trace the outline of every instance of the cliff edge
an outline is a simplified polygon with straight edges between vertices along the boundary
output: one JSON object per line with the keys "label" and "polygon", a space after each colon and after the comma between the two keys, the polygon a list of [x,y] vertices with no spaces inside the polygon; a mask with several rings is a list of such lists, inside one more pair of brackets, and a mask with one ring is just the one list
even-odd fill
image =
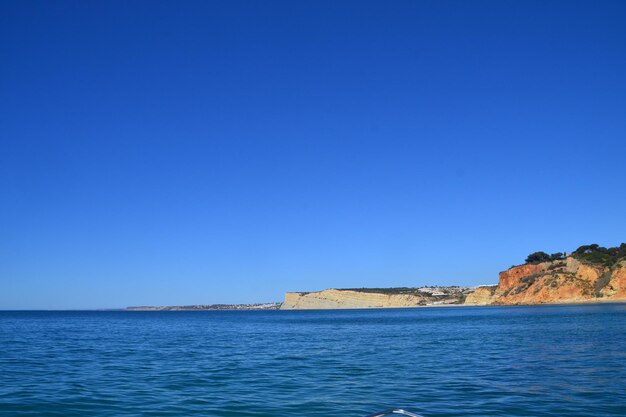
{"label": "cliff edge", "polygon": [[501,305],[542,304],[561,303],[626,301],[626,244],[612,248],[604,248],[594,244],[582,246],[568,256],[560,253],[549,255],[543,252],[536,252],[528,257],[525,264],[512,267],[500,273],[498,285],[491,296],[487,294],[468,296],[465,304]]}
{"label": "cliff edge", "polygon": [[569,256],[565,260],[546,262],[531,266],[525,265],[514,267],[500,274],[500,282],[496,290],[492,304],[503,305],[586,302],[593,301],[617,301],[626,300],[626,259],[611,266],[588,264]]}
{"label": "cliff edge", "polygon": [[394,288],[331,289],[315,292],[289,292],[285,294],[285,300],[281,307],[282,310],[301,309],[352,309],[375,308],[401,308],[431,305],[462,304],[468,288],[455,286],[451,287]]}

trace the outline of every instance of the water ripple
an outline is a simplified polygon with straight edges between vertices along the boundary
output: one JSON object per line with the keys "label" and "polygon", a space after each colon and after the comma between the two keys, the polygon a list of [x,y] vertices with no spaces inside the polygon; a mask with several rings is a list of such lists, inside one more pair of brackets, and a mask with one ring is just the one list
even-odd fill
{"label": "water ripple", "polygon": [[355,311],[181,312],[0,312],[0,414],[15,416],[166,416],[265,417],[294,416],[317,417],[345,416],[359,417],[376,410],[398,405],[432,417],[457,416],[626,416],[626,310],[621,304],[608,306],[424,309]]}

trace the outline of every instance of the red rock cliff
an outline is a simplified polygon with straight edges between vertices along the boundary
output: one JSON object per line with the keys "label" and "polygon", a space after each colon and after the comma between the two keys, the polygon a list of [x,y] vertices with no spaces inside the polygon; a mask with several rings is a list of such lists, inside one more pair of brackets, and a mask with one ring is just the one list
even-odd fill
{"label": "red rock cliff", "polygon": [[513,267],[500,273],[498,289],[500,291],[506,291],[512,288],[517,287],[522,279],[529,276],[543,273],[547,269],[550,264],[548,261],[544,263],[536,264],[526,264]]}
{"label": "red rock cliff", "polygon": [[626,259],[611,267],[594,264],[582,263],[572,257],[561,260],[536,264],[527,264],[513,267],[500,273],[500,279],[492,304],[506,305],[580,302],[607,301],[626,301]]}

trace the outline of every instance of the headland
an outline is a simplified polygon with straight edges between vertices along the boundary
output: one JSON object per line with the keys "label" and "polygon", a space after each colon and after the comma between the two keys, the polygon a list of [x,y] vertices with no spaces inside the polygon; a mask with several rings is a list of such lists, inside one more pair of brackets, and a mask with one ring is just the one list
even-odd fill
{"label": "headland", "polygon": [[622,243],[619,247],[607,248],[595,244],[581,246],[570,254],[564,253],[548,254],[544,252],[536,252],[528,256],[524,264],[515,266],[499,273],[498,284],[473,287],[446,287],[331,289],[314,292],[287,292],[280,308],[284,310],[302,309],[396,308],[465,305],[519,305],[618,302],[626,301],[626,244]]}

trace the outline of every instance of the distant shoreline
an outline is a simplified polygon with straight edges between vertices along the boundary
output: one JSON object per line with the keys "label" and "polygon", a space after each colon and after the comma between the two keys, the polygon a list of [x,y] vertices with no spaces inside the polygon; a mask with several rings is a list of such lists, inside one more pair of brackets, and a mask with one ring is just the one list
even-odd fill
{"label": "distant shoreline", "polygon": [[521,307],[578,306],[609,305],[613,304],[617,305],[626,304],[626,299],[621,299],[617,300],[584,300],[573,302],[538,303],[532,304],[486,305],[459,304],[431,305],[403,307],[384,307],[362,308],[333,308],[311,309],[286,310],[274,309],[159,309],[155,308],[142,310],[143,309],[116,308],[108,309],[0,309],[0,313],[19,312],[186,312],[221,311],[274,311],[278,312],[291,311],[344,311],[367,310],[393,310],[410,309],[433,308],[449,308],[462,307],[475,308],[479,307],[498,308]]}
{"label": "distant shoreline", "polygon": [[486,307],[491,308],[530,307],[571,306],[580,306],[609,305],[613,304],[617,305],[626,304],[626,299],[621,300],[591,301],[552,303],[531,304],[499,305],[478,305],[462,304],[436,305],[405,307],[356,308],[312,309],[287,310],[273,309],[268,309],[264,310],[260,309],[221,309],[187,310],[183,309],[159,310],[154,309],[138,310],[130,310],[125,308],[111,309],[1,309],[0,313],[23,312],[108,312],[114,313],[123,312],[193,312],[226,311],[231,312],[238,311],[242,312],[253,311],[281,312],[304,311],[341,311],[374,310],[394,310],[411,309],[434,308],[453,308],[457,307],[478,308]]}
{"label": "distant shoreline", "polygon": [[281,307],[282,303],[278,302],[272,302],[270,303],[235,304],[216,304],[198,305],[176,306],[134,306],[126,307],[124,311],[260,311],[277,310]]}

